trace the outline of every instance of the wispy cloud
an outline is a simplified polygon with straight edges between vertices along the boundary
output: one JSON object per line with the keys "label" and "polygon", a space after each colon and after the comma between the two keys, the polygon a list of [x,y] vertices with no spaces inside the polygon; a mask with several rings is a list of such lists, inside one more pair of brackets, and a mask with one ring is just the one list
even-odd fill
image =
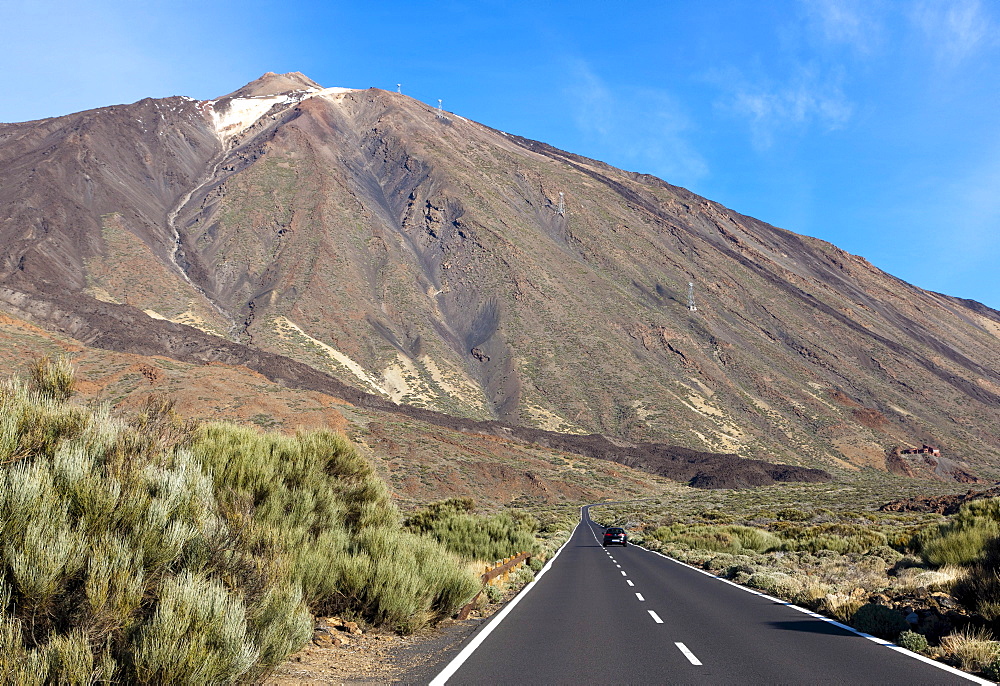
{"label": "wispy cloud", "polygon": [[862,54],[872,53],[883,40],[883,26],[877,11],[880,4],[871,0],[800,0],[809,28],[824,41],[831,44],[843,44]]}
{"label": "wispy cloud", "polygon": [[604,159],[614,159],[617,166],[630,165],[634,170],[655,174],[674,184],[691,185],[710,174],[707,163],[689,140],[692,126],[679,104],[667,91],[657,89],[618,87],[613,88],[583,60],[569,60],[567,69],[571,85],[564,91],[571,100],[574,122],[583,135],[606,150]]}
{"label": "wispy cloud", "polygon": [[722,81],[727,92],[719,104],[722,109],[730,111],[748,122],[754,147],[763,150],[771,147],[780,133],[799,132],[815,127],[828,131],[843,127],[851,118],[854,107],[844,94],[841,83],[844,78],[836,73],[821,74],[818,69],[801,67],[793,77],[781,84],[770,81],[752,81],[740,74],[732,74]]}
{"label": "wispy cloud", "polygon": [[953,69],[986,46],[996,44],[997,26],[980,0],[936,0],[917,3],[912,10],[911,19],[922,32],[940,67]]}

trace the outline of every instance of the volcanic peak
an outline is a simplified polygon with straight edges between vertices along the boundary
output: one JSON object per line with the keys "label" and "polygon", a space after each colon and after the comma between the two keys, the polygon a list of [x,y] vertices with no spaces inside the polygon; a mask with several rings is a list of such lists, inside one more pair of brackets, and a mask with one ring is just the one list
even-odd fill
{"label": "volcanic peak", "polygon": [[299,72],[291,72],[283,74],[279,74],[272,72],[267,72],[255,80],[248,83],[236,91],[220,98],[220,100],[227,98],[246,98],[272,95],[296,91],[311,91],[322,90],[322,86]]}
{"label": "volcanic peak", "polygon": [[284,74],[268,72],[234,92],[211,101],[207,101],[203,106],[204,110],[210,117],[217,135],[224,142],[241,133],[251,126],[276,106],[292,106],[310,97],[337,95],[355,90],[347,88],[325,88],[297,71]]}

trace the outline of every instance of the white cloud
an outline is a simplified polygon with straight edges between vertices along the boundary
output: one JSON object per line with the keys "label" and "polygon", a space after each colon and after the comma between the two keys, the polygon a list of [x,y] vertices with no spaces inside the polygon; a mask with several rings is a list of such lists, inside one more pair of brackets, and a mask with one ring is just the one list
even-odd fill
{"label": "white cloud", "polygon": [[870,0],[801,0],[809,27],[826,42],[832,44],[844,44],[861,53],[866,54],[872,52],[882,41],[882,23],[877,15],[880,3]]}
{"label": "white cloud", "polygon": [[571,98],[575,124],[583,135],[603,149],[596,155],[617,165],[656,175],[673,184],[692,185],[709,174],[708,165],[689,140],[692,126],[675,99],[666,90],[620,87],[613,89],[582,60],[573,60],[568,66],[572,86],[566,89],[567,96]]}
{"label": "white cloud", "polygon": [[755,148],[763,150],[771,147],[778,133],[802,131],[815,126],[829,131],[843,127],[851,118],[854,107],[844,94],[841,85],[842,77],[834,74],[820,76],[817,70],[809,68],[799,68],[798,74],[780,85],[772,82],[752,82],[740,75],[727,79],[727,93],[720,106],[747,120]]}
{"label": "white cloud", "polygon": [[940,67],[952,68],[957,66],[986,46],[996,44],[997,26],[979,0],[934,0],[917,3],[912,10],[911,19],[922,32]]}

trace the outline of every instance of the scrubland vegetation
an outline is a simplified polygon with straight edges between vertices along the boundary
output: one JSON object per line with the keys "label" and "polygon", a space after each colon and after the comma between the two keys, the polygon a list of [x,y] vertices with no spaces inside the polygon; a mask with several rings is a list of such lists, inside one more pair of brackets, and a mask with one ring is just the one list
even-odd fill
{"label": "scrubland vegetation", "polygon": [[535,547],[536,520],[507,514],[484,517],[473,513],[471,503],[437,506],[411,516],[406,527],[383,482],[342,436],[323,431],[284,436],[226,424],[190,424],[175,415],[169,402],[152,400],[131,417],[116,416],[105,406],[72,405],[73,371],[64,361],[36,363],[27,382],[13,378],[0,386],[0,682],[14,684],[69,683],[241,683],[257,681],[312,637],[313,615],[335,614],[406,633],[450,615],[480,589],[468,561]]}
{"label": "scrubland vegetation", "polygon": [[711,503],[672,498],[657,504],[642,503],[592,508],[592,515],[604,524],[626,525],[632,532],[633,541],[732,580],[817,611],[862,630],[993,679],[1000,678],[1000,595],[1000,498],[969,502],[953,517],[922,513],[887,513],[875,511],[880,491],[876,481],[867,499],[851,489],[834,485],[801,486],[794,496],[813,505],[791,504],[787,486],[749,492],[700,496],[724,500]]}

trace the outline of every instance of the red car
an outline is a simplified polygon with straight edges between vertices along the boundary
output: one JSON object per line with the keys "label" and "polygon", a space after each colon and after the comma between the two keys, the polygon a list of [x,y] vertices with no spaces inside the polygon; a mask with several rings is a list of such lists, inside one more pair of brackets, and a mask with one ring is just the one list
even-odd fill
{"label": "red car", "polygon": [[606,547],[613,544],[619,544],[623,546],[627,546],[627,535],[624,529],[620,527],[609,527],[604,531],[603,546]]}

